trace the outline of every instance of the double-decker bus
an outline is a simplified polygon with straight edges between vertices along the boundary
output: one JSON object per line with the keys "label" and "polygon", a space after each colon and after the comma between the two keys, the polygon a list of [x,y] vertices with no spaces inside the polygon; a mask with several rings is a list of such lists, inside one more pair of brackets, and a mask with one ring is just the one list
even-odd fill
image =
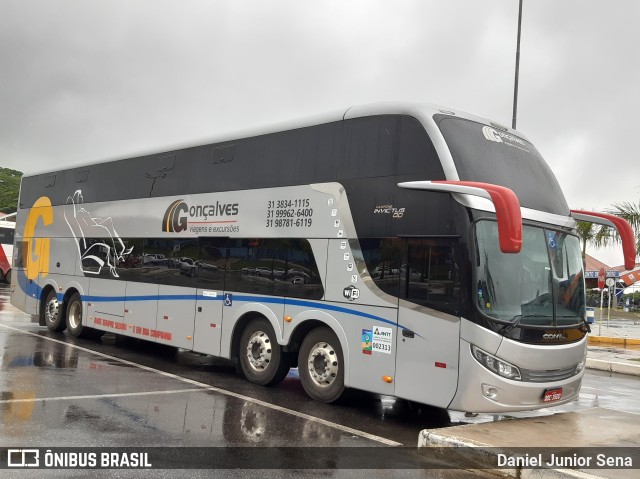
{"label": "double-decker bus", "polygon": [[77,337],[110,332],[238,361],[247,380],[263,385],[277,385],[294,366],[309,397],[333,403],[348,387],[460,411],[483,412],[527,410],[568,402],[577,397],[584,371],[587,331],[583,268],[575,218],[613,222],[622,232],[627,261],[633,260],[630,226],[617,219],[570,211],[557,180],[534,146],[520,133],[478,117],[429,105],[385,103],[351,108],[333,115],[200,145],[27,176],[22,178],[16,235],[11,303],[39,318],[52,332],[65,330]]}
{"label": "double-decker bus", "polygon": [[16,213],[12,213],[4,216],[0,220],[0,281],[7,283],[11,283],[11,259],[13,256],[13,250],[15,226],[15,219]]}

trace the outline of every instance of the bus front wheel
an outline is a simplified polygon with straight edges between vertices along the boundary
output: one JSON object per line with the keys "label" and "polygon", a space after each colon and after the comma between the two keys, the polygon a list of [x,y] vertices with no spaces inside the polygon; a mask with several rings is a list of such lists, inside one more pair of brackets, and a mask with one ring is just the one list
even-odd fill
{"label": "bus front wheel", "polygon": [[60,304],[58,301],[56,292],[52,288],[47,295],[42,313],[44,316],[44,320],[45,324],[50,331],[59,332],[66,330],[66,325],[65,320],[60,310]]}
{"label": "bus front wheel", "polygon": [[264,318],[255,318],[247,325],[240,338],[240,363],[243,373],[248,380],[258,385],[270,386],[280,383],[288,374],[290,367],[288,357],[277,342],[275,333],[269,321]]}
{"label": "bus front wheel", "polygon": [[343,354],[339,340],[333,331],[325,327],[320,327],[309,332],[302,342],[299,352],[298,360],[299,376],[305,392],[312,398],[324,402],[329,403],[337,401],[344,391],[344,367]]}

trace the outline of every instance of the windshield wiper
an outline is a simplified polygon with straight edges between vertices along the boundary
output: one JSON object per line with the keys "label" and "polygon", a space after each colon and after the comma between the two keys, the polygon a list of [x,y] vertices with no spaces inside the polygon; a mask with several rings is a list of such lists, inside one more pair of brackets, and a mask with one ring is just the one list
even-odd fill
{"label": "windshield wiper", "polygon": [[504,335],[505,334],[509,331],[514,328],[519,324],[523,317],[522,315],[516,315],[511,319],[512,323],[507,324],[501,328],[498,334]]}
{"label": "windshield wiper", "polygon": [[524,315],[516,315],[512,318],[512,322],[504,326],[499,330],[498,334],[504,335],[512,329],[518,326],[521,321],[523,317],[530,318],[549,317],[548,315],[538,314],[528,314]]}
{"label": "windshield wiper", "polygon": [[[583,331],[586,331],[587,333],[591,333],[591,329],[590,325],[587,320],[583,317],[584,318],[580,318],[581,323],[583,323]],[[579,319],[574,315],[559,315],[555,317],[558,318],[574,318]]]}

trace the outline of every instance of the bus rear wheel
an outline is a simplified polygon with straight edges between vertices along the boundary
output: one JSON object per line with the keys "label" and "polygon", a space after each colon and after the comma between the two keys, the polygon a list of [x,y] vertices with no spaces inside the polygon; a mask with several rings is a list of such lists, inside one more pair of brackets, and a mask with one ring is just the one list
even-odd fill
{"label": "bus rear wheel", "polygon": [[325,327],[320,327],[309,332],[302,342],[299,352],[298,360],[299,376],[305,392],[312,398],[323,402],[330,403],[337,401],[344,391],[344,365],[343,354],[339,340],[333,331]]}
{"label": "bus rear wheel", "polygon": [[45,324],[50,331],[59,332],[66,330],[66,322],[60,310],[60,304],[58,301],[56,292],[52,288],[47,295],[42,312]]}
{"label": "bus rear wheel", "polygon": [[248,380],[258,385],[271,386],[280,383],[288,374],[290,367],[289,357],[282,350],[276,339],[276,335],[269,321],[264,318],[255,318],[247,325],[240,338],[240,363],[243,373]]}
{"label": "bus rear wheel", "polygon": [[82,301],[79,293],[75,292],[71,296],[67,302],[66,317],[68,330],[71,335],[75,337],[84,337],[88,336],[89,328],[83,327],[82,322]]}

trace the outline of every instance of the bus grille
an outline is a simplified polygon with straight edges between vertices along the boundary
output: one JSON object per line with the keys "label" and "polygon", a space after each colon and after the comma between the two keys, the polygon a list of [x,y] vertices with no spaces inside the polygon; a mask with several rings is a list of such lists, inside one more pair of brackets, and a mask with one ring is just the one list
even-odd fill
{"label": "bus grille", "polygon": [[553,382],[569,378],[577,374],[577,365],[572,367],[553,370],[532,370],[520,369],[522,380],[530,382]]}

